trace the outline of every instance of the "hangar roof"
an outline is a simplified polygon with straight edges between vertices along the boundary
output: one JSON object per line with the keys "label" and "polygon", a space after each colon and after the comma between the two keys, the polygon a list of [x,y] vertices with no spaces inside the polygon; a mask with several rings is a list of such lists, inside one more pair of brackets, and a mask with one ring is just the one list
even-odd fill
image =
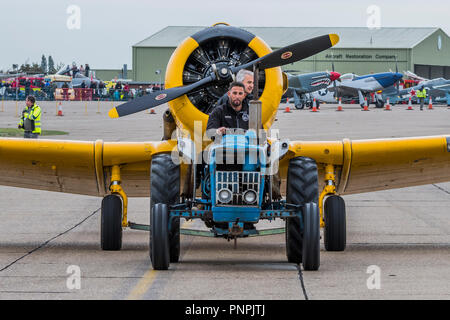
{"label": "hangar roof", "polygon": [[[318,36],[331,33],[337,33],[340,37],[340,41],[335,48],[386,48],[399,49],[412,48],[424,40],[440,28],[384,28],[371,30],[364,27],[353,28],[355,27],[240,27],[260,37],[273,48],[278,48],[286,46],[290,44]],[[134,45],[133,47],[176,47],[186,38],[205,28],[198,26],[169,26]]]}

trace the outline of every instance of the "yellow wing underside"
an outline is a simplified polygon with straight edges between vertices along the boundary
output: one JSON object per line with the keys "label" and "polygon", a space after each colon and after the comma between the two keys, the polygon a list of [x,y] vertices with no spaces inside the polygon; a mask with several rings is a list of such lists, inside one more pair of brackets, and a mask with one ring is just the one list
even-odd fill
{"label": "yellow wing underside", "polygon": [[[96,196],[103,196],[108,193],[112,166],[116,164],[120,166],[123,189],[129,197],[148,197],[150,192],[150,167],[152,156],[159,153],[169,153],[176,150],[176,140],[156,142],[139,142],[67,141],[0,138],[0,185]],[[351,141],[310,142],[296,141],[290,142],[288,154],[280,161],[280,177],[285,180],[290,159],[301,156],[313,158],[317,161],[319,172],[319,182],[323,183],[325,166],[330,164],[335,167],[337,193],[342,195],[375,191],[450,181],[450,137],[445,136]],[[184,173],[189,171],[182,168],[182,186],[185,178]]]}

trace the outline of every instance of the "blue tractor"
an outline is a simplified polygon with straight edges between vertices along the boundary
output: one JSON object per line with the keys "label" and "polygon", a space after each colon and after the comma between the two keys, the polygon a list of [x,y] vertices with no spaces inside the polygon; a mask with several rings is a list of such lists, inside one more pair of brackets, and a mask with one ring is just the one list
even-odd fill
{"label": "blue tractor", "polygon": [[[320,217],[318,207],[318,176],[316,163],[313,159],[301,157],[291,159],[289,164],[285,200],[281,197],[279,175],[274,169],[280,159],[285,156],[289,148],[288,142],[272,141],[257,136],[256,130],[241,131],[237,130],[228,130],[226,135],[215,140],[203,153],[202,162],[189,166],[193,169],[192,195],[180,197],[180,166],[171,154],[160,154],[153,157],[151,169],[150,256],[154,270],[166,270],[171,262],[178,262],[180,254],[180,218],[191,219],[201,219],[210,230],[211,235],[231,240],[257,235],[261,232],[254,226],[261,220],[285,219],[286,251],[288,262],[302,264],[305,270],[318,270],[320,263]],[[191,139],[178,139],[178,151],[182,158],[194,161],[196,154]]]}

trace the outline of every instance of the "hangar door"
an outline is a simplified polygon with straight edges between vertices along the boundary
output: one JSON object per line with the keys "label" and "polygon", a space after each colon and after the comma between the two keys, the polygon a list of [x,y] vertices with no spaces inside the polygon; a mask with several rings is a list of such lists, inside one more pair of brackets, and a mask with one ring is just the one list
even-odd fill
{"label": "hangar door", "polygon": [[450,79],[450,66],[442,66],[420,65],[414,65],[414,73],[418,75],[419,76],[429,79],[440,78]]}

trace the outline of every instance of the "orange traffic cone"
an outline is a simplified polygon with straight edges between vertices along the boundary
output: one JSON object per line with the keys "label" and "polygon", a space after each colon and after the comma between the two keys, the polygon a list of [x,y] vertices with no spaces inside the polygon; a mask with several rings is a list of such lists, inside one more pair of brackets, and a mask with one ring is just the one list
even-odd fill
{"label": "orange traffic cone", "polygon": [[368,103],[367,98],[368,97],[365,98],[364,107],[362,111],[369,111]]}
{"label": "orange traffic cone", "polygon": [[156,114],[155,110],[153,108],[151,109],[150,110],[150,114]]}
{"label": "orange traffic cone", "polygon": [[291,113],[290,107],[288,106],[287,105],[284,111],[284,113]]}
{"label": "orange traffic cone", "polygon": [[312,112],[319,112],[317,108],[316,99],[313,99],[313,107],[311,111]]}
{"label": "orange traffic cone", "polygon": [[408,106],[407,110],[413,110],[412,103],[412,98],[410,97],[409,99]]}
{"label": "orange traffic cone", "polygon": [[432,99],[430,96],[429,100],[429,104],[428,108],[429,110],[433,110],[433,106]]}
{"label": "orange traffic cone", "polygon": [[342,98],[339,98],[339,101],[337,111],[342,112],[340,111],[344,111],[342,105]]}
{"label": "orange traffic cone", "polygon": [[63,116],[62,107],[61,101],[60,103],[59,101],[57,116]]}
{"label": "orange traffic cone", "polygon": [[388,97],[387,99],[386,105],[385,107],[385,111],[392,111],[390,103],[390,99]]}

